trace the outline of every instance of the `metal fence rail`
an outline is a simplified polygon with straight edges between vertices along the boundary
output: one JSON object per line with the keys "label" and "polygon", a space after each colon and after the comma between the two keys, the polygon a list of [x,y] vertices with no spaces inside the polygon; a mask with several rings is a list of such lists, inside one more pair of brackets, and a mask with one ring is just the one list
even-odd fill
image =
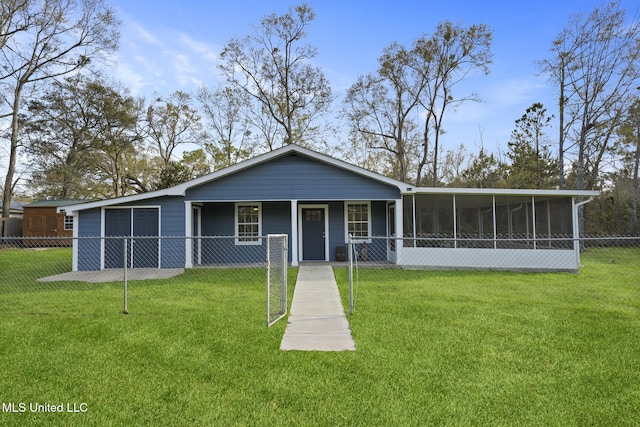
{"label": "metal fence rail", "polygon": [[[10,237],[0,238],[0,294],[21,294],[31,303],[56,310],[47,301],[47,291],[74,291],[90,287],[95,284],[109,289],[110,301],[120,300],[116,305],[125,313],[135,313],[145,302],[139,291],[150,280],[164,280],[183,275],[185,271],[190,271],[192,279],[213,286],[221,283],[241,289],[248,286],[264,287],[267,283],[267,236],[258,238],[254,241],[246,241],[236,236],[168,237],[148,236],[84,237],[79,238],[41,237]],[[176,286],[169,281],[165,290],[177,295],[188,292],[183,285],[185,280],[175,279]],[[286,271],[279,274],[286,278]]]}
{"label": "metal fence rail", "polygon": [[620,236],[591,236],[579,238],[560,236],[529,237],[525,235],[497,238],[493,237],[481,238],[474,236],[452,238],[447,236],[424,235],[424,236],[405,238],[381,236],[364,239],[351,239],[347,246],[348,254],[350,312],[353,313],[357,302],[357,290],[362,283],[360,271],[364,269],[458,269],[506,270],[533,272],[551,271],[562,272],[566,271],[577,272],[593,263],[606,263],[631,262],[640,265],[640,237]]}
{"label": "metal fence rail", "polygon": [[[213,286],[222,283],[231,286],[265,286],[267,279],[267,236],[247,238],[235,236],[170,237],[142,236],[129,237],[84,237],[80,238],[38,237],[0,237],[0,294],[15,294],[27,306],[36,304],[56,312],[47,299],[47,291],[61,291],[96,288],[93,284],[104,283],[103,288],[114,298],[116,311],[134,312],[146,302],[139,291],[149,279],[164,280],[185,274],[190,275],[188,280],[204,282]],[[490,239],[421,236],[409,238],[385,237],[372,237],[366,240],[354,240],[347,246],[349,262],[339,263],[353,272],[349,275],[352,285],[350,295],[352,311],[357,302],[357,286],[362,282],[358,271],[370,268],[385,269],[408,268],[460,268],[451,265],[452,256],[460,258],[457,254],[480,254],[479,259],[494,257],[491,261],[494,265],[515,259],[539,257],[551,270],[562,262],[574,260],[580,269],[586,269],[595,263],[617,264],[622,262],[640,265],[640,237],[610,236],[591,236],[578,239],[559,236],[532,239],[521,236],[517,238]],[[173,279],[166,282],[172,293],[188,292],[182,279]],[[281,254],[283,263],[291,259],[291,248]],[[578,248],[579,260],[575,260],[574,250]],[[402,257],[402,266],[397,265],[397,256]]]}

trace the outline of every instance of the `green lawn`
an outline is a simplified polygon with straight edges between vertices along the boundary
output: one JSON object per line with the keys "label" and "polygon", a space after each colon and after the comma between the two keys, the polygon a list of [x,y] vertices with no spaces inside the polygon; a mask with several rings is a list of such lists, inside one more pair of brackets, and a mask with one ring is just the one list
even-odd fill
{"label": "green lawn", "polygon": [[[361,270],[356,311],[350,320],[358,351],[341,353],[281,352],[279,346],[286,324],[283,320],[268,330],[265,326],[264,271],[188,270],[184,275],[168,280],[129,283],[129,316],[122,313],[122,284],[36,283],[31,279],[68,268],[70,252],[66,249],[45,251],[0,251],[0,403],[26,403],[26,413],[0,412],[0,424],[15,425],[363,425],[637,425],[640,421],[640,280],[638,251],[619,250],[613,259],[586,254],[583,258],[585,266],[578,274]],[[76,404],[84,413],[29,413],[29,403]],[[346,269],[336,272],[346,308],[347,290]],[[296,269],[290,269],[290,284],[295,282]]]}

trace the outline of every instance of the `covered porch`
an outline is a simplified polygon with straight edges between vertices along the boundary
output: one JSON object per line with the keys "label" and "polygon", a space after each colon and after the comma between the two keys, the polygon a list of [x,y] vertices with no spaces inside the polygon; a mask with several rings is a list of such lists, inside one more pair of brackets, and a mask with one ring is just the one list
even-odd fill
{"label": "covered porch", "polygon": [[[402,200],[310,200],[216,201],[185,201],[186,268],[223,263],[258,262],[264,259],[266,234],[287,234],[289,242],[288,254],[290,264],[297,267],[302,262],[343,262],[346,258],[346,250],[350,234],[359,242],[386,247],[386,242],[372,240],[370,236],[395,236],[401,232]],[[377,260],[385,261],[396,256],[385,252]]]}

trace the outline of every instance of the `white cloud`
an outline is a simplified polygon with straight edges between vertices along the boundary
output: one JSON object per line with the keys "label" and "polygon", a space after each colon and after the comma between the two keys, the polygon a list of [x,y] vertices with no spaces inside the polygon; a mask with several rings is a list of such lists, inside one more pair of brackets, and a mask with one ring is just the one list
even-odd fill
{"label": "white cloud", "polygon": [[136,41],[142,41],[148,44],[156,45],[158,46],[162,44],[158,37],[157,37],[151,32],[145,28],[140,24],[132,20],[127,20],[126,26],[131,28],[133,35]]}
{"label": "white cloud", "polygon": [[177,90],[191,91],[195,90],[204,83],[210,83],[217,79],[216,66],[218,59],[217,48],[213,45],[194,38],[189,34],[168,28],[159,29],[146,27],[135,21],[125,19],[122,36],[123,42],[122,47],[118,55],[118,65],[115,74],[117,78],[135,94],[142,95],[154,93],[168,94]]}
{"label": "white cloud", "polygon": [[182,46],[199,55],[199,57],[207,61],[211,62],[216,63],[218,59],[217,49],[210,45],[206,43],[194,40],[185,33],[179,33],[178,39]]}
{"label": "white cloud", "polygon": [[126,63],[119,62],[115,69],[114,78],[121,82],[125,87],[129,89],[131,94],[135,96],[139,96],[143,95],[147,86],[148,86],[143,75],[133,69]]}
{"label": "white cloud", "polygon": [[548,85],[539,78],[531,77],[533,78],[512,79],[496,82],[488,86],[486,90],[489,102],[499,108],[504,108],[525,103],[531,104],[538,101],[542,92],[548,91]]}

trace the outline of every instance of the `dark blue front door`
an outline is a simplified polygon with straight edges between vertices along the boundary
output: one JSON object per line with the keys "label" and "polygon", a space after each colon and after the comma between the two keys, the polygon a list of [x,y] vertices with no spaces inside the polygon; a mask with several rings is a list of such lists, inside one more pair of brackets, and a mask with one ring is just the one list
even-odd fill
{"label": "dark blue front door", "polygon": [[302,256],[303,260],[325,260],[325,212],[324,208],[302,208],[302,226],[303,252]]}

